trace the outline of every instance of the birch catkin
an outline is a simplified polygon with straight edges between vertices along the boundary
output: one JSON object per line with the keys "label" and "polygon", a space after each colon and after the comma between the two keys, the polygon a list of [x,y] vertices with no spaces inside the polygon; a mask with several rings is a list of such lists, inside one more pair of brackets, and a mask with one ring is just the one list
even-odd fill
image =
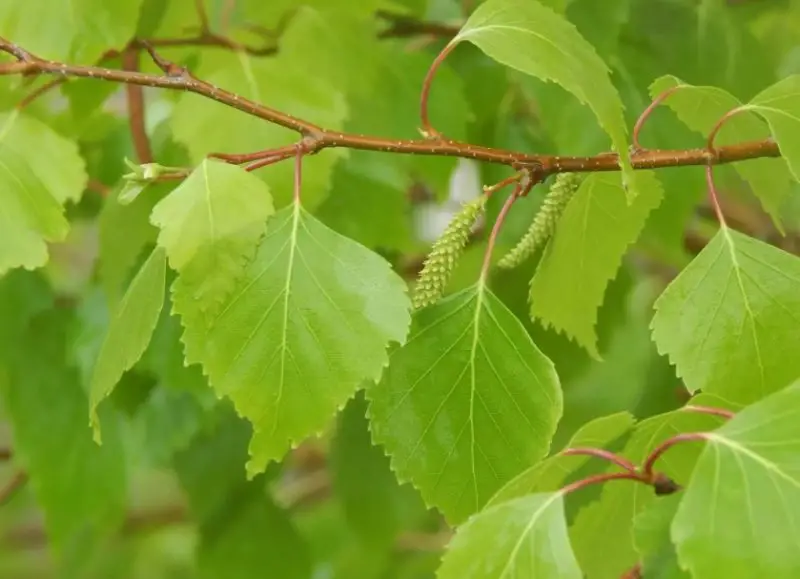
{"label": "birch catkin", "polygon": [[545,198],[530,227],[514,248],[505,255],[497,264],[499,268],[510,269],[516,267],[522,263],[547,241],[554,232],[559,219],[565,209],[567,204],[577,190],[582,180],[580,175],[573,173],[559,173]]}
{"label": "birch catkin", "polygon": [[458,260],[467,244],[471,230],[478,218],[484,212],[487,196],[483,196],[463,205],[462,209],[455,215],[443,233],[433,245],[418,278],[413,297],[413,308],[418,309],[433,304],[441,297]]}

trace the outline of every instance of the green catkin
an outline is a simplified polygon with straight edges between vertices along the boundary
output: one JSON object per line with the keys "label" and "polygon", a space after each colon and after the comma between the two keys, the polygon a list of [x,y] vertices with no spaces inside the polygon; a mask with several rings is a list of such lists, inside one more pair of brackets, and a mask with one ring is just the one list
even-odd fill
{"label": "green catkin", "polygon": [[580,174],[570,173],[559,173],[545,198],[530,227],[514,248],[505,255],[497,264],[500,268],[509,269],[519,266],[550,238],[554,232],[559,219],[565,209],[567,204],[577,190],[582,180]]}
{"label": "green catkin", "polygon": [[437,302],[442,295],[452,273],[468,242],[472,227],[485,208],[487,197],[483,195],[476,199],[463,205],[462,209],[454,216],[443,233],[433,245],[418,278],[413,297],[413,308],[418,309]]}

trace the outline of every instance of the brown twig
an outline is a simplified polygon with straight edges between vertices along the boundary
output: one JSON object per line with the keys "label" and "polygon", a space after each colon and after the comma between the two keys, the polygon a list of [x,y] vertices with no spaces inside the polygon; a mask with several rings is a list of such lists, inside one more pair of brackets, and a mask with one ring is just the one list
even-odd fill
{"label": "brown twig", "polygon": [[21,470],[16,472],[8,483],[4,487],[0,488],[0,505],[6,504],[16,493],[20,489],[28,482],[28,476],[26,472]]}
{"label": "brown twig", "polygon": [[683,442],[702,441],[706,439],[708,433],[700,432],[693,432],[691,433],[684,433],[676,435],[664,441],[654,449],[646,459],[642,469],[644,477],[651,481],[655,480],[654,466],[658,459],[668,450],[672,447]]}
{"label": "brown twig", "polygon": [[95,192],[103,197],[107,197],[111,190],[109,186],[96,179],[90,178],[87,183],[86,188],[89,191]]}
{"label": "brown twig", "polygon": [[483,261],[480,273],[480,280],[482,284],[487,279],[491,264],[491,259],[499,233],[510,210],[513,204],[523,193],[524,187],[522,183],[517,183],[515,188],[504,203],[496,219],[488,238]]}
{"label": "brown twig", "polygon": [[[130,132],[139,163],[153,163],[153,157],[149,139],[146,131],[143,87],[139,85],[125,84]],[[130,48],[122,54],[122,66],[124,71],[135,72],[139,70],[139,52]]]}
{"label": "brown twig", "polygon": [[565,495],[590,486],[613,480],[631,480],[647,484],[651,484],[637,473],[625,472],[617,472],[613,473],[602,473],[590,476],[567,485],[560,490]]}
{"label": "brown twig", "polygon": [[456,44],[448,44],[436,57],[430,66],[424,78],[420,96],[420,116],[423,135],[426,139],[443,140],[443,136],[433,127],[429,120],[428,107],[429,96],[433,80],[438,69],[450,52],[455,48]]}
{"label": "brown twig", "polygon": [[686,411],[700,413],[731,419],[735,416],[735,413],[726,409],[711,407],[692,405],[685,405],[682,409]]}
{"label": "brown twig", "polygon": [[623,573],[620,577],[620,579],[643,579],[642,568],[641,564],[637,564],[630,569]]}
{"label": "brown twig", "polygon": [[682,87],[684,85],[678,85],[666,90],[659,94],[641,114],[635,124],[632,133],[632,146],[633,150],[637,151],[642,149],[639,138],[642,129],[645,123],[652,114],[654,110],[668,98],[672,94]]}
{"label": "brown twig", "polygon": [[[80,66],[40,59],[7,40],[0,38],[0,50],[16,57],[18,61],[0,65],[0,75],[40,73],[71,77],[102,79],[108,81],[192,92],[221,103],[253,116],[297,132],[304,136],[306,154],[314,154],[325,148],[345,148],[395,153],[466,158],[515,167],[524,166],[535,167],[542,178],[557,172],[619,171],[618,156],[614,153],[604,153],[593,156],[564,156],[531,154],[475,145],[448,139],[436,140],[398,140],[329,131],[312,123],[273,109],[210,84],[191,75],[188,70],[176,66],[162,75],[146,74],[89,66]],[[636,170],[684,166],[715,165],[756,158],[781,156],[778,145],[769,138],[716,148],[715,152],[704,148],[680,150],[648,150],[636,152],[631,156],[631,163]]]}
{"label": "brown twig", "polygon": [[573,448],[568,448],[561,452],[561,456],[572,456],[579,455],[596,457],[615,464],[628,472],[636,472],[636,466],[631,462],[625,458],[603,449],[590,447],[575,447]]}
{"label": "brown twig", "polygon": [[210,25],[209,20],[205,6],[204,0],[195,0],[195,7],[198,18],[200,22],[200,28],[203,33],[210,31]]}

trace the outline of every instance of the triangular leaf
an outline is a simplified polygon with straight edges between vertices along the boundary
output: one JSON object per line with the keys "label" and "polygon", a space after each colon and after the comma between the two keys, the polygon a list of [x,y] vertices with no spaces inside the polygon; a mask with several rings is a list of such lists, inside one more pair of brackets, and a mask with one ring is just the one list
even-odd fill
{"label": "triangular leaf", "polygon": [[502,485],[546,455],[558,420],[562,412],[562,393],[552,362],[539,351],[521,323],[485,285],[478,283],[416,312],[408,342],[394,352],[379,384],[369,389],[371,427],[375,441],[385,446],[399,479],[413,482],[428,504],[438,507],[450,522],[457,523],[479,510]]}
{"label": "triangular leaf", "polygon": [[513,578],[558,579],[582,579],[583,575],[570,545],[564,512],[563,493],[557,492],[530,495],[497,505],[479,513],[458,529],[442,560],[442,564],[437,573],[437,579],[509,579]]}
{"label": "triangular leaf", "polygon": [[200,164],[184,182],[156,205],[152,212],[151,221],[161,229],[158,239],[158,244],[166,249],[171,268],[180,271],[208,246],[230,238],[239,238],[244,235],[253,246],[263,232],[267,217],[274,212],[271,197],[267,188],[261,181],[237,166],[207,159]]}
{"label": "triangular leaf", "polygon": [[331,231],[296,203],[279,211],[271,220],[253,261],[247,266],[233,294],[220,306],[220,311],[208,320],[194,301],[175,294],[175,310],[182,315],[187,362],[201,362],[215,391],[232,399],[239,413],[253,422],[254,432],[247,469],[251,476],[261,471],[269,461],[280,458],[291,446],[324,428],[337,410],[351,397],[364,380],[377,380],[388,358],[387,347],[390,342],[404,342],[410,321],[406,284],[393,272],[385,260],[356,243]]}
{"label": "triangular leaf", "polygon": [[702,390],[739,403],[751,402],[778,390],[800,375],[800,357],[794,355],[800,341],[800,259],[782,250],[723,226],[696,257],[670,284],[655,303],[656,312],[652,322],[653,338],[662,354],[668,354],[689,391]]}
{"label": "triangular leaf", "polygon": [[496,61],[546,81],[556,82],[593,110],[599,122],[610,136],[614,149],[618,153],[624,176],[623,180],[630,200],[639,192],[633,182],[633,172],[629,157],[627,132],[621,99],[610,79],[608,67],[598,55],[593,47],[566,18],[536,0],[487,0],[474,11],[451,43],[470,41]]}
{"label": "triangular leaf", "polygon": [[[650,93],[653,98],[665,91],[677,86],[682,87],[669,96],[665,102],[686,126],[704,136],[708,136],[716,124],[725,114],[742,105],[738,99],[724,90],[713,86],[691,86],[673,76],[668,75],[659,78],[650,85]],[[759,197],[764,208],[771,216],[781,230],[780,209],[790,191],[791,174],[784,160],[763,158],[735,164],[734,168],[751,186],[755,195]],[[754,114],[745,112],[736,114],[726,121],[715,140],[715,145],[730,145],[759,139],[764,137],[767,130],[762,121]]]}
{"label": "triangular leaf", "polygon": [[792,75],[767,88],[754,97],[747,106],[764,117],[770,126],[773,135],[796,180],[800,181],[800,75]]}
{"label": "triangular leaf", "polygon": [[619,174],[607,173],[593,173],[585,179],[560,218],[555,234],[548,244],[530,285],[531,316],[570,335],[594,357],[599,358],[595,328],[598,307],[602,304],[607,284],[614,278],[628,247],[640,234],[651,211],[659,205],[664,195],[661,186],[652,170],[634,174],[639,194],[632,204],[628,204]]}
{"label": "triangular leaf", "polygon": [[97,407],[100,402],[110,394],[124,373],[136,363],[145,351],[158,321],[164,302],[166,267],[166,255],[163,249],[157,247],[145,262],[133,280],[110,320],[108,331],[94,367],[90,389],[90,422],[94,429],[95,439],[99,442],[101,438]]}
{"label": "triangular leaf", "polygon": [[672,538],[676,545],[681,563],[691,571],[693,577],[759,577],[794,579],[800,568],[800,460],[800,382],[794,384],[741,411],[725,425],[706,436],[706,447],[698,461],[690,483],[686,489],[672,525]]}
{"label": "triangular leaf", "polygon": [[154,207],[150,220],[161,229],[157,243],[166,249],[171,267],[179,271],[180,275],[172,289],[175,303],[190,302],[209,316],[214,314],[233,290],[246,265],[255,253],[259,240],[266,230],[268,217],[274,213],[272,198],[267,187],[262,181],[239,167],[226,163],[204,160],[183,183]]}

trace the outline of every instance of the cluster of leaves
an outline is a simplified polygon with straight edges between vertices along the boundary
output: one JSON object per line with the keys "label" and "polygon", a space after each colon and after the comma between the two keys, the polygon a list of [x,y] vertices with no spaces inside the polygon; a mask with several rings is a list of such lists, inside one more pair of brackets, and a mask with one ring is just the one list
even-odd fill
{"label": "cluster of leaves", "polygon": [[[800,4],[678,0],[404,0],[212,1],[198,14],[195,0],[130,0],[55,6],[45,0],[11,0],[0,4],[0,36],[53,61],[114,67],[131,38],[181,38],[198,23],[237,40],[224,46],[174,43],[168,55],[201,80],[335,131],[405,139],[417,136],[419,89],[428,67],[442,48],[452,52],[437,70],[427,106],[434,126],[447,137],[506,149],[568,155],[617,151],[620,171],[561,177],[536,186],[503,217],[509,193],[474,190],[432,248],[418,227],[423,218],[463,199],[465,165],[452,159],[335,148],[254,171],[207,156],[212,152],[241,153],[291,144],[297,135],[195,94],[148,91],[146,129],[158,166],[191,167],[188,177],[130,189],[122,176],[133,149],[122,91],[93,79],[71,80],[35,100],[24,98],[48,79],[0,75],[0,404],[15,468],[23,469],[29,484],[0,510],[0,570],[12,577],[51,577],[23,547],[32,507],[41,509],[58,577],[306,577],[471,579],[617,577],[637,564],[644,577],[796,577],[800,568],[800,420],[800,258],[763,237],[774,229],[786,241],[800,225],[796,194],[800,171],[800,75],[793,55]],[[703,209],[704,167],[634,171],[629,127],[649,101],[672,91],[646,124],[647,143],[661,149],[699,146],[715,130],[717,146],[774,138],[782,157],[753,159],[713,170],[724,205],[741,211],[718,223]],[[658,466],[683,488],[664,498],[638,482],[610,482],[595,493],[571,483],[606,473],[594,458],[560,453],[566,447],[595,447],[642,464],[657,446],[682,433],[701,433],[666,452]],[[390,9],[411,22],[456,22],[454,35],[382,38],[376,15]],[[696,403],[737,412],[731,420],[688,412],[674,390],[679,380]],[[230,48],[263,40],[264,30],[280,30],[277,53],[262,56]],[[508,178],[508,167],[481,167],[480,183]],[[684,241],[687,233],[705,239],[695,256]]]}

